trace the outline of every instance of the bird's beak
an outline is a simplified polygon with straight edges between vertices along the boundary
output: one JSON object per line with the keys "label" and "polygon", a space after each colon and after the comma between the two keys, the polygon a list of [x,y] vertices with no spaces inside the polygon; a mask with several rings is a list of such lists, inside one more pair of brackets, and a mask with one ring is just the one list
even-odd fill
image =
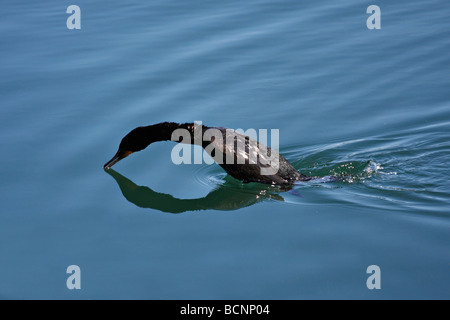
{"label": "bird's beak", "polygon": [[113,158],[108,162],[104,165],[104,169],[109,169],[118,162],[123,159],[127,157],[133,153],[134,152],[129,151],[125,151],[119,150]]}

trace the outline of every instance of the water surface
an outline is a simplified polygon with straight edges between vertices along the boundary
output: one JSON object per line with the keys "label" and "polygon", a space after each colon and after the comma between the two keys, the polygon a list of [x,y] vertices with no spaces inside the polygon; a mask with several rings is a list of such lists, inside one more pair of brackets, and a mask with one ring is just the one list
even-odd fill
{"label": "water surface", "polygon": [[[450,215],[450,138],[450,25],[447,18],[450,6],[446,1],[375,2],[382,9],[382,29],[368,31],[366,8],[373,3],[357,1],[229,1],[225,2],[179,1],[77,2],[82,11],[82,30],[66,29],[66,7],[74,3],[47,0],[38,2],[3,1],[0,23],[0,95],[1,196],[0,227],[0,297],[27,299],[123,299],[450,299]],[[345,181],[328,183],[319,180],[298,184],[289,190],[255,184],[245,185],[226,175],[218,165],[174,165],[170,158],[173,143],[157,143],[148,150],[131,156],[106,173],[101,167],[115,152],[122,137],[135,127],[164,121],[186,122],[199,121],[210,126],[280,130],[280,152],[303,173],[321,177],[336,174],[347,175]],[[75,264],[82,269],[82,290],[71,291],[66,288],[66,267]],[[382,290],[368,290],[366,268],[378,264],[382,273]]]}

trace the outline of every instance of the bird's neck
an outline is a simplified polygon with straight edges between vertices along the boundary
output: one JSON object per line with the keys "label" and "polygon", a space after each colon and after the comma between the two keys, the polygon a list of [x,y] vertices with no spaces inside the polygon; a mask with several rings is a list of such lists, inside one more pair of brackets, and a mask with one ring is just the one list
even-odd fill
{"label": "bird's neck", "polygon": [[[204,131],[208,127],[200,126],[194,123],[185,123],[181,124],[173,122],[165,122],[145,127],[148,133],[144,136],[151,138],[153,140],[149,143],[160,141],[167,141],[171,140],[179,142],[194,144],[199,140],[201,145],[201,137]],[[189,139],[186,137],[189,136]]]}

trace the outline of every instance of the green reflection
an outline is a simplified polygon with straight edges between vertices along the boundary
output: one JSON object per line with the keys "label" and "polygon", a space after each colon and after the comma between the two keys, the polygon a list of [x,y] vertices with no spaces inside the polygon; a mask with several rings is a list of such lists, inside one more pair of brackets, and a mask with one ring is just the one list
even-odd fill
{"label": "green reflection", "polygon": [[228,211],[235,210],[253,205],[264,200],[272,199],[280,201],[284,201],[283,197],[276,192],[288,191],[291,187],[285,187],[271,186],[259,184],[251,184],[245,185],[236,183],[228,178],[223,185],[219,185],[207,195],[205,197],[196,199],[178,199],[169,194],[159,193],[145,186],[139,186],[127,178],[112,169],[107,169],[106,172],[115,179],[119,186],[124,197],[129,201],[139,207],[148,208],[170,213],[180,213],[189,211],[210,210],[219,210]]}

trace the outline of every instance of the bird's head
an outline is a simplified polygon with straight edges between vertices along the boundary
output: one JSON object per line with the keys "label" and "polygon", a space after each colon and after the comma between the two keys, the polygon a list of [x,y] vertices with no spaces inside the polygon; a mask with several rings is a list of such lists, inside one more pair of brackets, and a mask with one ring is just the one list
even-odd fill
{"label": "bird's head", "polygon": [[146,148],[149,144],[154,141],[149,140],[149,136],[147,134],[145,127],[138,127],[126,135],[122,140],[120,144],[117,152],[113,158],[108,162],[104,166],[105,169],[109,169],[118,162],[132,154],[132,153],[140,151]]}

